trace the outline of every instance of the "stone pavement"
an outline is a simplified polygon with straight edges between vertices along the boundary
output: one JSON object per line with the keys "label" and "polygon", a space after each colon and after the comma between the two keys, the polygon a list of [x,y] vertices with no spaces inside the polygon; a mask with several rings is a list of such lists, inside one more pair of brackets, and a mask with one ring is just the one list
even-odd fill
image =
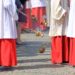
{"label": "stone pavement", "polygon": [[[22,45],[18,46],[17,47],[17,51],[18,65],[12,69],[8,70],[2,70],[2,67],[0,70],[0,75],[75,75],[75,68],[66,64],[60,65],[55,65],[51,64],[51,60],[50,53],[51,55],[50,50],[50,46],[49,48],[50,44],[50,40],[48,36],[48,32],[47,34],[46,32],[44,37],[37,37],[32,33],[23,33],[21,36],[21,38],[24,43]],[[39,49],[42,44],[46,44],[46,50],[45,52],[41,54],[39,53]]]}

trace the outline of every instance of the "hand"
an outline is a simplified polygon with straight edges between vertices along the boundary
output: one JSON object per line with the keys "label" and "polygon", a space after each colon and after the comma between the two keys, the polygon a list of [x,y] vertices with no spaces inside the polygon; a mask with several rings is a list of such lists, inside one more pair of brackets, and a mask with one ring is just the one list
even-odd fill
{"label": "hand", "polygon": [[18,9],[19,11],[23,10],[23,5],[21,5],[22,6]]}
{"label": "hand", "polygon": [[23,9],[23,5],[21,5],[21,9]]}

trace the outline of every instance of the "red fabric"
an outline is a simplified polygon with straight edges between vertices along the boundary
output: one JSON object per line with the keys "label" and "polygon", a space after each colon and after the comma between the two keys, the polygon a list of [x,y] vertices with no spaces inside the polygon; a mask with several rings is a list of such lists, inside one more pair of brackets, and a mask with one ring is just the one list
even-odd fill
{"label": "red fabric", "polygon": [[36,8],[31,8],[33,9],[27,8],[25,10],[27,17],[27,21],[26,19],[27,22],[26,23],[22,23],[21,26],[22,29],[34,29],[32,25],[32,19],[31,18],[33,14],[38,20],[38,24],[37,25],[39,24],[39,28],[42,30],[46,30],[46,27],[48,27],[43,24],[40,24],[44,21],[44,17],[43,19],[44,15],[46,15],[46,8],[44,7],[38,7]]}
{"label": "red fabric", "polygon": [[63,36],[62,42],[62,46],[63,56],[63,61],[69,62],[69,45],[70,39],[67,37]]}
{"label": "red fabric", "polygon": [[69,64],[73,66],[75,66],[75,38],[70,38],[70,51],[69,60]]}
{"label": "red fabric", "polygon": [[68,46],[69,38],[68,38],[64,36],[55,36],[57,37],[53,37],[52,40],[52,46],[51,44],[52,48],[52,63],[59,63],[68,62],[69,58],[68,60],[69,56],[69,52],[68,48],[69,50]]}
{"label": "red fabric", "polygon": [[47,29],[46,28],[46,26],[41,24],[44,20],[43,16],[44,17],[45,14],[46,16],[46,8],[44,7],[35,7],[37,8],[32,8],[32,10],[31,14],[35,16],[38,20],[40,29],[43,30]]}
{"label": "red fabric", "polygon": [[3,66],[15,66],[17,64],[16,55],[16,40],[12,39],[3,39],[1,40],[0,38],[0,65]]}
{"label": "red fabric", "polygon": [[29,8],[25,9],[25,10],[27,17],[27,19],[25,23],[22,23],[21,28],[24,29],[31,29],[32,28],[31,15],[31,10],[32,9]]}

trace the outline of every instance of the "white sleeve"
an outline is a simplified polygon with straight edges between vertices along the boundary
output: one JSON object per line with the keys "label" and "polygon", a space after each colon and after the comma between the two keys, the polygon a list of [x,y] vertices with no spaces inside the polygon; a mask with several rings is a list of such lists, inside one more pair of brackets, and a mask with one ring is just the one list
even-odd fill
{"label": "white sleeve", "polygon": [[[66,11],[62,6],[60,2],[62,0],[51,0],[51,9],[52,15],[51,13],[52,18],[56,20],[60,20],[64,15]],[[55,3],[55,1],[56,1],[56,2]]]}
{"label": "white sleeve", "polygon": [[57,20],[60,20],[63,16],[65,14],[66,10],[64,9],[60,6],[59,6],[55,14],[54,16],[53,14],[53,18]]}
{"label": "white sleeve", "polygon": [[9,8],[7,7],[11,6],[11,0],[3,0],[3,4],[4,8]]}
{"label": "white sleeve", "polygon": [[8,13],[12,16],[15,14],[16,10],[15,0],[3,0],[3,5],[6,11],[8,11]]}

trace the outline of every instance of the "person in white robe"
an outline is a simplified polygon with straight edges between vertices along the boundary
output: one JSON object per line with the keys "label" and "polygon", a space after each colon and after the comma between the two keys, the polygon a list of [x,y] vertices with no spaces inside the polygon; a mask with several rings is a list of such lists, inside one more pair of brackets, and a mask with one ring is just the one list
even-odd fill
{"label": "person in white robe", "polygon": [[49,22],[51,22],[50,26],[49,35],[51,38],[51,47],[52,53],[51,51],[52,55],[51,53],[52,59],[52,63],[55,64],[59,64],[64,62],[68,62],[68,38],[66,36],[67,27],[68,23],[68,13],[69,11],[68,0],[51,0],[51,21]]}
{"label": "person in white robe", "polygon": [[68,23],[67,36],[68,37],[70,38],[70,44],[69,45],[70,49],[69,58],[69,64],[73,66],[75,66],[75,0],[70,0],[70,8],[69,19]]}
{"label": "person in white robe", "polygon": [[15,20],[19,19],[17,17],[16,11],[15,0],[0,0],[0,66],[4,66],[9,67],[15,66],[17,64],[16,51],[16,37],[17,39],[16,27]]}

